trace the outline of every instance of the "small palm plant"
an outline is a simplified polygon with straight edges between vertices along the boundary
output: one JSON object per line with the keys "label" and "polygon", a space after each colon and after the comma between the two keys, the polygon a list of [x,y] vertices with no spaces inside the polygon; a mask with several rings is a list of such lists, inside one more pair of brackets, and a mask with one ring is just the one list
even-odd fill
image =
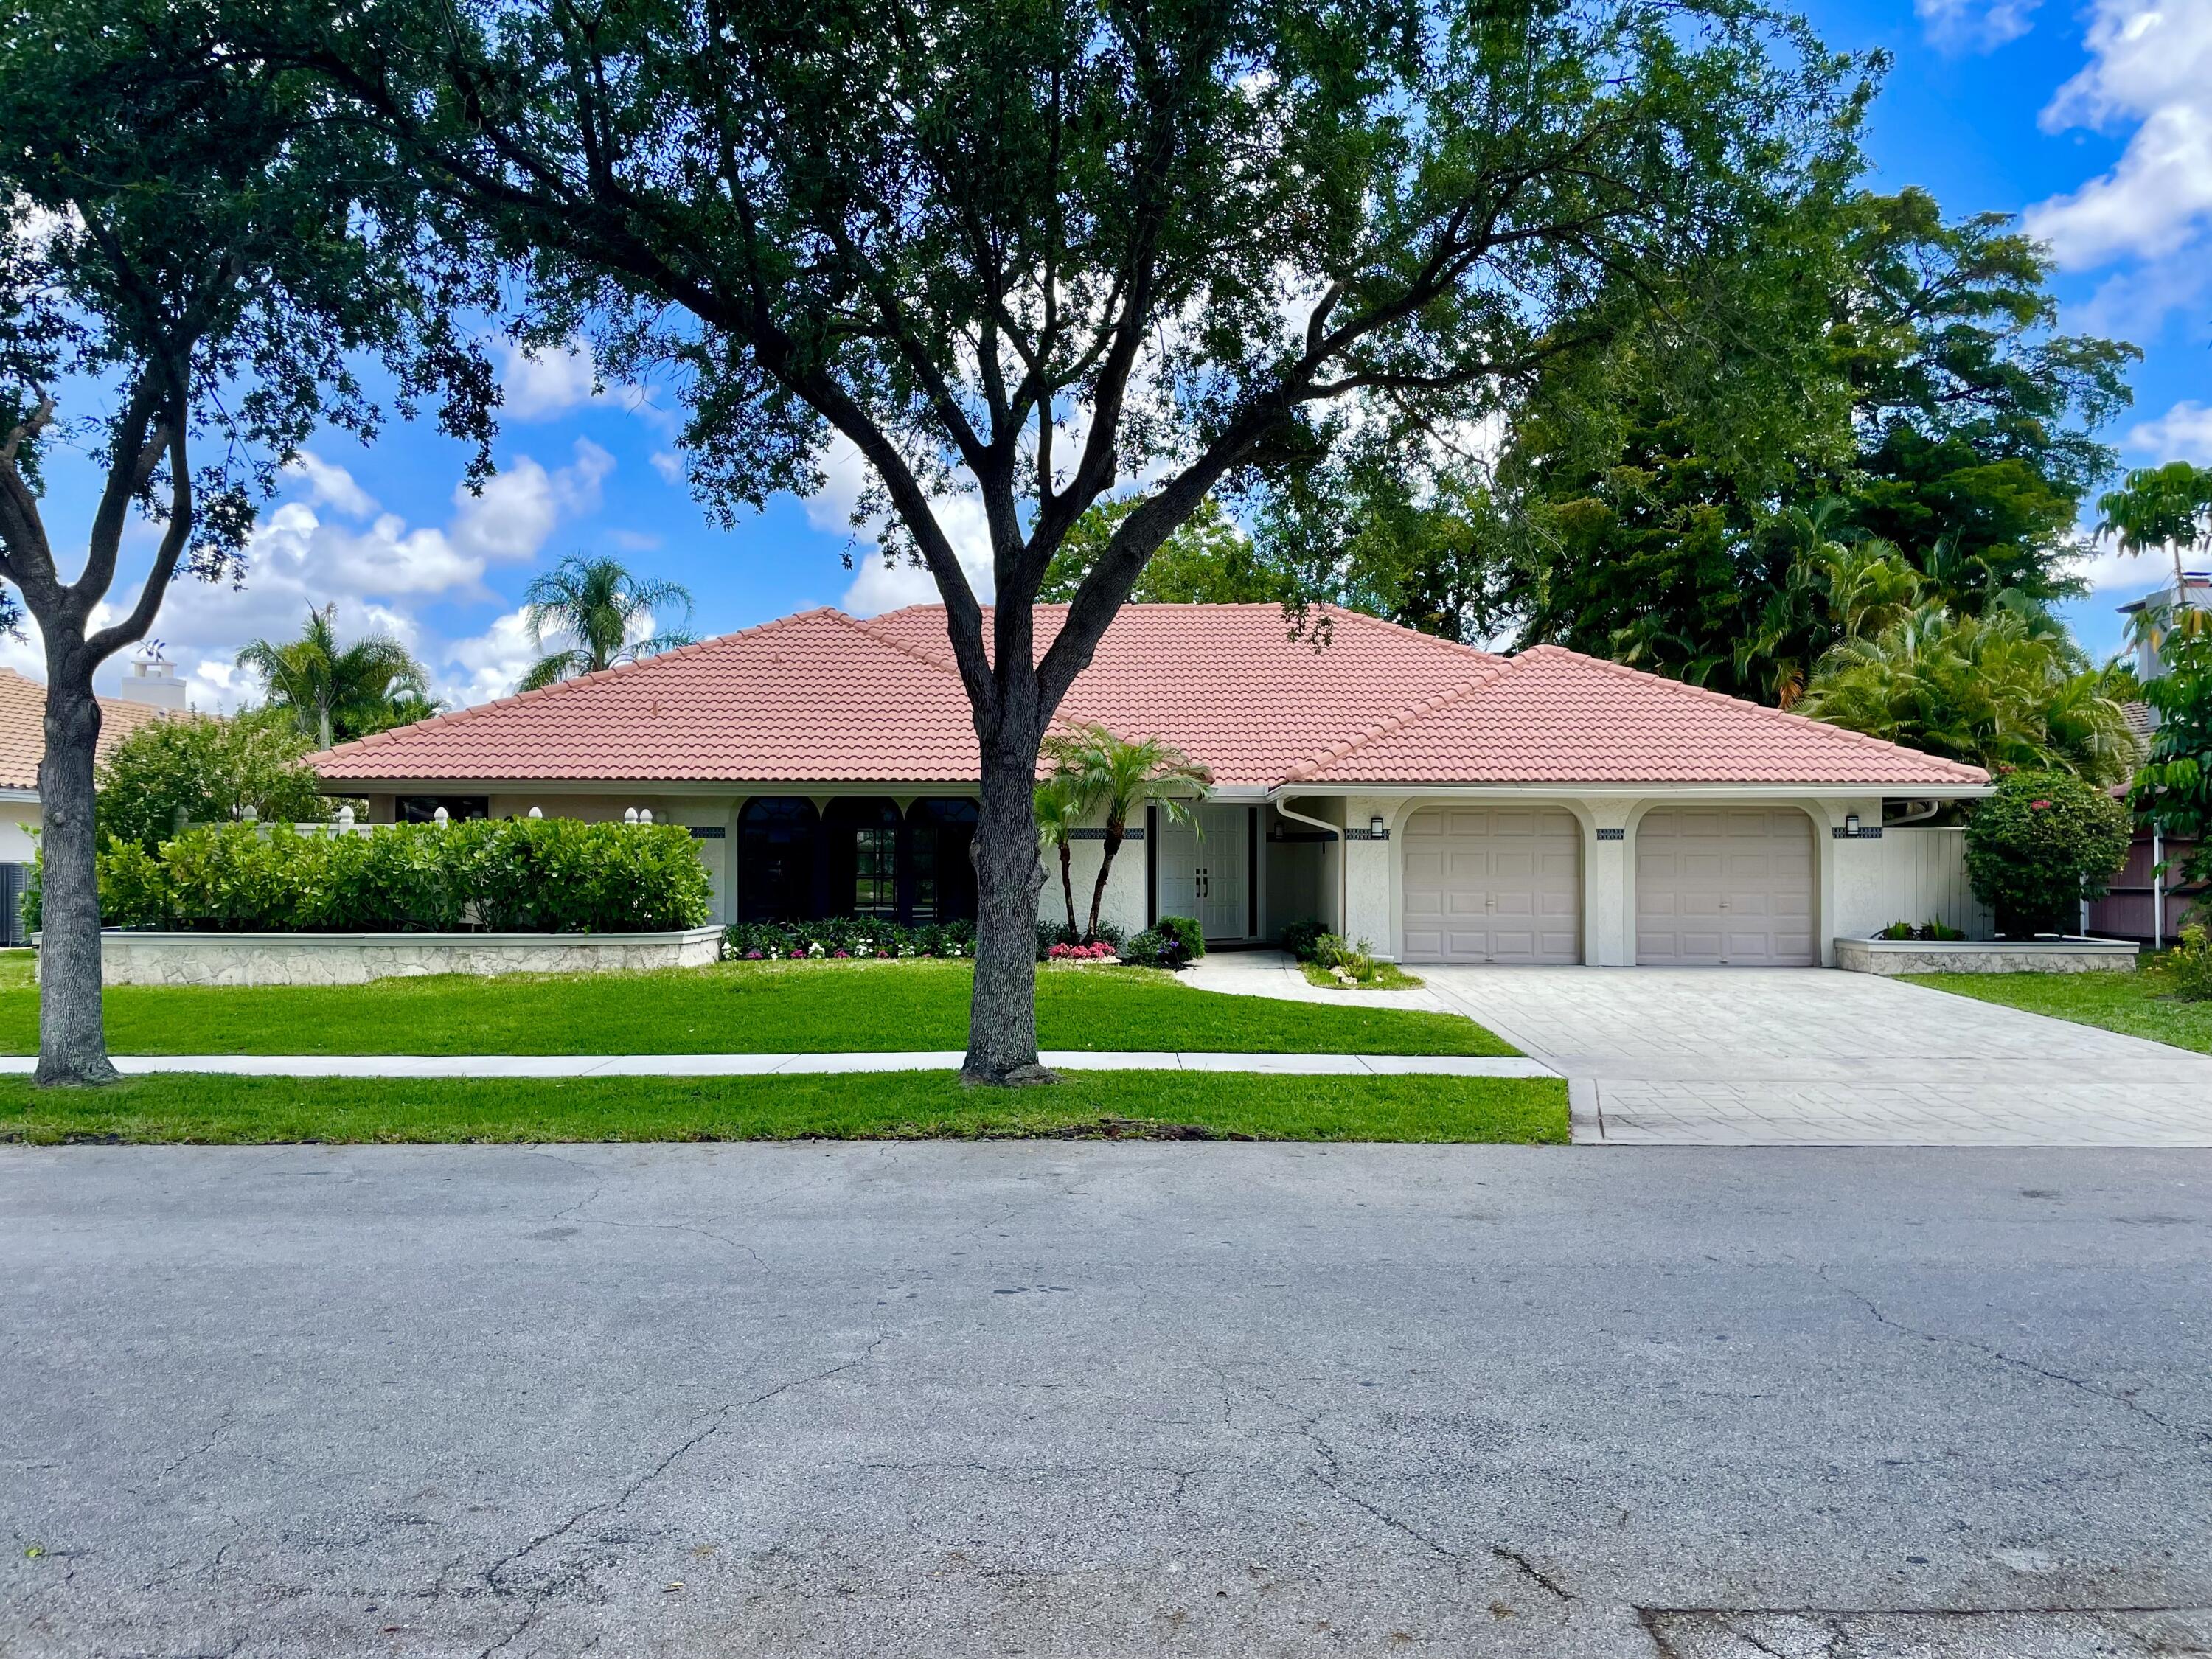
{"label": "small palm plant", "polygon": [[424,718],[438,711],[440,705],[428,696],[425,672],[397,639],[380,632],[341,648],[337,635],[335,604],[310,611],[303,635],[290,641],[255,641],[239,653],[238,663],[264,678],[270,707],[288,710],[299,729],[321,748]]}
{"label": "small palm plant", "polygon": [[1096,935],[1109,872],[1132,817],[1155,804],[1174,821],[1194,824],[1196,803],[1212,788],[1212,772],[1164,739],[1124,740],[1103,726],[1089,724],[1054,732],[1045,740],[1044,752],[1054,763],[1055,775],[1069,779],[1085,813],[1103,805],[1106,819],[1101,862],[1091,902],[1085,939]]}
{"label": "small palm plant", "polygon": [[[525,593],[525,620],[533,649],[544,653],[522,678],[520,690],[532,690],[694,642],[692,635],[676,629],[660,629],[635,641],[630,637],[642,623],[657,628],[660,612],[678,608],[688,621],[694,603],[688,589],[667,580],[636,579],[617,559],[572,555],[532,580]],[[550,633],[568,641],[563,648],[547,652],[544,639]]]}
{"label": "small palm plant", "polygon": [[1068,775],[1056,771],[1036,785],[1034,810],[1041,846],[1056,848],[1070,937],[1074,936],[1077,927],[1075,901],[1073,890],[1071,843],[1074,831],[1088,814],[1089,805]]}

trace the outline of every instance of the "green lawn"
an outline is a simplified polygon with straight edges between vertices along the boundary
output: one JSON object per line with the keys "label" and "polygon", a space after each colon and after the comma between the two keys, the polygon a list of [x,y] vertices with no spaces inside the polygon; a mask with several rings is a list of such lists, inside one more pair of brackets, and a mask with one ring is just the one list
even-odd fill
{"label": "green lawn", "polygon": [[1069,1073],[1057,1087],[972,1091],[945,1073],[891,1073],[737,1079],[300,1079],[173,1074],[137,1078],[105,1090],[36,1091],[22,1079],[0,1079],[0,1141],[241,1144],[765,1140],[809,1138],[1170,1137],[1332,1141],[1565,1143],[1569,1133],[1564,1083],[1553,1079],[1399,1077],[1319,1078],[1164,1072]]}
{"label": "green lawn", "polygon": [[[815,1052],[954,1050],[965,1047],[971,967],[963,962],[731,963],[710,969],[622,975],[390,979],[356,988],[114,988],[106,994],[108,1044],[115,1054],[494,1054]],[[1517,1052],[1492,1033],[1457,1016],[1390,1009],[1324,1006],[1193,990],[1147,969],[1053,969],[1039,971],[1040,1041],[1044,1048],[1506,1055]],[[37,993],[14,963],[17,978],[0,983],[0,1053],[37,1051]]]}
{"label": "green lawn", "polygon": [[2212,1002],[2186,1002],[2177,999],[2161,959],[2146,953],[2136,973],[2014,974],[1992,975],[1958,974],[1911,975],[1911,981],[1954,994],[2092,1025],[2203,1053],[2212,1053]]}

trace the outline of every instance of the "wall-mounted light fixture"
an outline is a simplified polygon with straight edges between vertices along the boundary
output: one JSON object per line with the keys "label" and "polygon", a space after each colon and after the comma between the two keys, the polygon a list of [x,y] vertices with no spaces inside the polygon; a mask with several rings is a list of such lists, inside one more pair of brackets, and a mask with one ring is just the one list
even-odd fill
{"label": "wall-mounted light fixture", "polygon": [[1382,815],[1378,813],[1371,816],[1369,827],[1370,838],[1379,840],[1384,837],[1386,830],[1385,820]]}
{"label": "wall-mounted light fixture", "polygon": [[1844,831],[1847,838],[1857,838],[1860,833],[1860,817],[1856,813],[1847,813],[1844,819]]}

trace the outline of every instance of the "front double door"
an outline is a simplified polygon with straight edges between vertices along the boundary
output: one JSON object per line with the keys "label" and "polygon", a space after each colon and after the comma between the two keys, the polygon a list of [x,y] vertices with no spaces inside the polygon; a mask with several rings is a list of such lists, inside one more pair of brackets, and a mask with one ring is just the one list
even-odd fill
{"label": "front double door", "polygon": [[1170,822],[1164,812],[1159,813],[1158,914],[1196,917],[1208,939],[1244,939],[1251,935],[1249,808],[1203,804],[1196,809],[1195,823]]}

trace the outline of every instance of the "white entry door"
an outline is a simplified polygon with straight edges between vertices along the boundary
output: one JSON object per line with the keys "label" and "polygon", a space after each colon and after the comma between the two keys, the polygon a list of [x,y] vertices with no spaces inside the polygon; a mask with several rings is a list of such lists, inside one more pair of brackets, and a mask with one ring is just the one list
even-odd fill
{"label": "white entry door", "polygon": [[1818,960],[1814,927],[1814,863],[1811,820],[1800,810],[1761,808],[1679,808],[1652,810],[1640,820],[1636,835],[1637,958],[1639,965],[1813,966]]}
{"label": "white entry door", "polygon": [[1158,863],[1160,915],[1194,916],[1207,939],[1242,939],[1249,936],[1249,809],[1242,806],[1204,805],[1198,807],[1195,825],[1171,822],[1161,812]]}
{"label": "white entry door", "polygon": [[1412,815],[1403,832],[1404,956],[1411,963],[1574,963],[1581,962],[1581,835],[1574,817],[1560,808],[1488,807],[1426,808]]}

